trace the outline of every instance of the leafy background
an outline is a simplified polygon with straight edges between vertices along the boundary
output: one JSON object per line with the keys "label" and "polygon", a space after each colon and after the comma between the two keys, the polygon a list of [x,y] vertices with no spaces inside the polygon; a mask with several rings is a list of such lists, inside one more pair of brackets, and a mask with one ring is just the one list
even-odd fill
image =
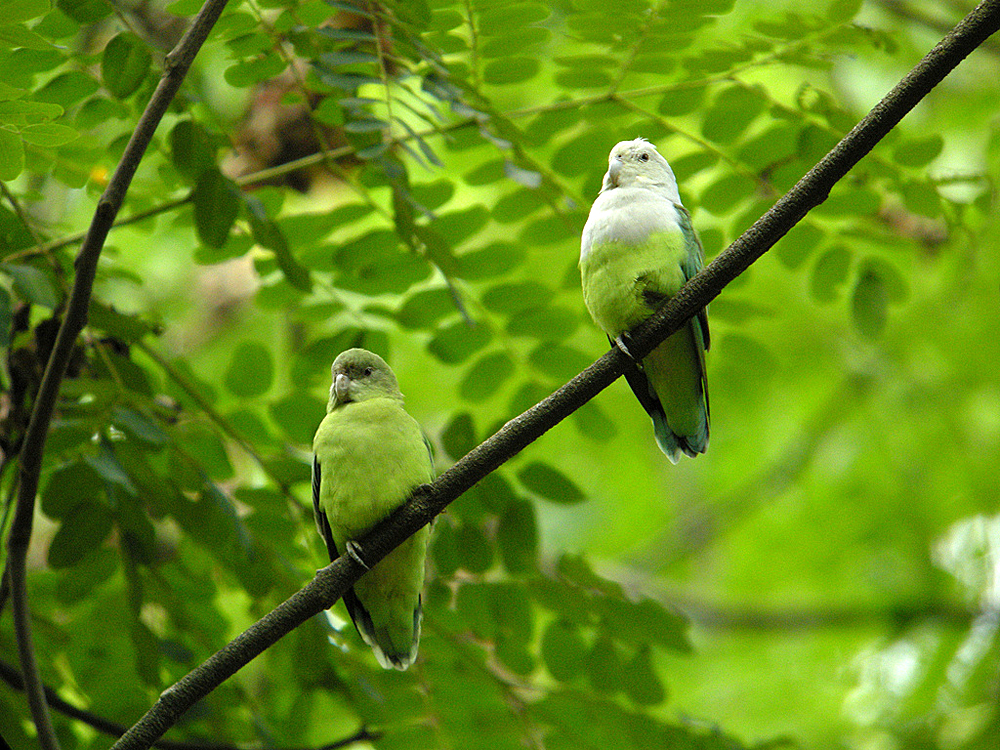
{"label": "leafy background", "polygon": [[[49,437],[28,577],[42,677],[69,703],[129,726],[163,690],[305,582],[325,562],[308,505],[309,442],[323,410],[331,359],[345,347],[362,345],[388,357],[443,469],[502,424],[576,374],[607,346],[582,305],[576,262],[580,232],[615,141],[645,135],[671,160],[709,257],[723,249],[805,172],[970,6],[957,0],[852,2],[594,2],[231,0],[143,161],[103,257],[90,314]],[[712,304],[709,372],[714,418],[710,453],[672,468],[657,451],[647,419],[621,381],[457,501],[435,525],[420,662],[406,674],[381,671],[349,626],[336,633],[323,617],[306,623],[185,715],[170,737],[282,747],[323,746],[367,729],[376,747],[990,748],[1000,743],[997,668],[998,463],[1000,432],[997,182],[1000,178],[1000,47],[991,39],[943,83],[794,230]],[[198,3],[8,0],[0,33],[0,342],[4,356],[0,419],[4,529],[9,523],[20,441],[72,276],[72,253],[172,47]],[[0,732],[16,749],[34,744],[23,694],[0,687]],[[107,746],[108,737],[56,715],[63,747]],[[0,660],[17,662],[8,605],[0,622]]]}

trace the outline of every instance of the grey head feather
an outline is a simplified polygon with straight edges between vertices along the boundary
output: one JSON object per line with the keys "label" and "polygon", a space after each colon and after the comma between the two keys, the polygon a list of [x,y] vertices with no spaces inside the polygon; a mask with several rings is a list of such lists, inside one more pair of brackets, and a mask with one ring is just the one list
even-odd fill
{"label": "grey head feather", "polygon": [[669,164],[652,143],[642,138],[638,138],[631,141],[622,141],[614,146],[609,156],[609,168],[604,178],[601,193],[621,187],[638,187],[660,192],[664,197],[677,205],[681,204],[676,178]]}

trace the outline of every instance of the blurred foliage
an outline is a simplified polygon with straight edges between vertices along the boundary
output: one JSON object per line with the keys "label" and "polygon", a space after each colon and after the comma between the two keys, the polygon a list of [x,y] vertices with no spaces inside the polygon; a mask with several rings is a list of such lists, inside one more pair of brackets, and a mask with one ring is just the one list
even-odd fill
{"label": "blurred foliage", "polygon": [[[75,354],[48,439],[29,581],[42,676],[70,703],[129,726],[163,690],[305,582],[325,562],[308,501],[309,442],[323,412],[331,359],[348,346],[368,347],[390,359],[413,412],[438,446],[439,470],[599,356],[606,344],[583,309],[576,266],[580,232],[615,141],[645,135],[670,159],[710,258],[763,214],[967,9],[962,1],[702,2],[231,0],[140,167],[102,259],[88,326]],[[709,379],[715,416],[710,453],[672,468],[656,450],[648,420],[620,382],[454,503],[435,525],[420,660],[408,673],[383,672],[336,609],[288,636],[186,714],[169,736],[284,747],[326,744],[369,728],[377,748],[815,747],[972,749],[997,747],[1000,398],[999,256],[1000,48],[992,39],[949,77],[792,232],[713,303]],[[72,254],[172,47],[199,1],[7,0],[0,29],[0,379],[0,482],[7,530],[21,439],[72,278]],[[23,694],[0,687],[0,734],[17,749],[33,745]],[[65,749],[108,745],[92,728],[56,716]],[[0,659],[17,661],[8,607],[0,624]]]}

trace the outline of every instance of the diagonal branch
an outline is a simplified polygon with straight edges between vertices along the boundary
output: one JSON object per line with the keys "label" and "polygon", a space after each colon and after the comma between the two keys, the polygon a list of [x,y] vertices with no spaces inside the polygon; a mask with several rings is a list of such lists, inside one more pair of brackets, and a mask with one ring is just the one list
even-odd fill
{"label": "diagonal branch", "polygon": [[41,746],[46,750],[57,750],[58,744],[51,723],[32,643],[26,584],[26,556],[31,536],[34,511],[46,436],[69,359],[76,340],[86,323],[93,284],[101,251],[133,177],[159,123],[179,88],[196,55],[229,0],[207,0],[194,22],[175,49],[167,55],[163,75],[132,135],[113,176],[98,203],[94,216],[75,262],[76,275],[66,310],[36,398],[20,454],[20,477],[17,504],[8,539],[7,574],[10,582],[18,653],[29,705]]}
{"label": "diagonal branch", "polygon": [[[716,297],[724,287],[757,260],[809,211],[826,199],[830,189],[846,173],[970,52],[1000,27],[1000,0],[985,0],[948,34],[852,131],[757,222],[686,285],[660,311],[631,333],[629,348],[640,358]],[[433,484],[418,488],[406,505],[360,540],[364,558],[370,567],[431,520],[453,500],[580,407],[623,374],[627,357],[615,347],[553,394],[514,419],[443,473]],[[114,746],[122,750],[148,747],[195,703],[288,632],[334,603],[366,570],[354,556],[343,556],[318,572],[312,581],[163,693],[144,717]]]}
{"label": "diagonal branch", "polygon": [[[45,691],[49,705],[55,710],[73,719],[81,722],[101,733],[118,737],[125,733],[127,727],[92,712],[81,709],[62,699],[54,689],[46,686]],[[185,740],[166,740],[160,739],[154,745],[161,750],[242,750],[241,745],[211,741]],[[349,736],[322,745],[312,746],[304,746],[299,750],[338,750],[357,743],[374,741],[381,735],[376,731],[362,726]],[[14,690],[23,691],[24,687],[23,679],[17,669],[4,661],[0,661],[0,679]],[[284,748],[280,750],[296,750],[293,748]]]}

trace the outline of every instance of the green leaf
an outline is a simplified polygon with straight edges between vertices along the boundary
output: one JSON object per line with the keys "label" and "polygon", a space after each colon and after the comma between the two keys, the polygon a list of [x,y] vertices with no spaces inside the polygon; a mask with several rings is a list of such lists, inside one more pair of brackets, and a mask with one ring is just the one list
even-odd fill
{"label": "green leaf", "polygon": [[57,147],[75,140],[79,137],[79,133],[71,127],[55,123],[42,123],[34,125],[25,126],[21,131],[22,138],[27,143],[44,148],[50,148]]}
{"label": "green leaf", "polygon": [[534,505],[526,500],[516,498],[509,501],[502,512],[497,530],[496,541],[504,567],[511,575],[519,575],[536,569],[538,550],[538,531]]}
{"label": "green leaf", "polygon": [[[0,181],[12,181],[23,171],[25,163],[25,156],[23,143],[19,135],[0,127]],[[0,119],[4,115],[0,111]]]}
{"label": "green leaf", "polygon": [[440,329],[428,344],[428,351],[444,363],[449,364],[457,364],[466,360],[487,345],[492,337],[490,330],[484,325],[480,324],[471,326],[462,321],[458,321]]}
{"label": "green leaf", "polygon": [[701,106],[705,98],[706,90],[705,86],[684,86],[664,93],[657,107],[659,113],[669,117],[676,117],[688,114]]}
{"label": "green leaf", "polygon": [[788,268],[793,270],[798,268],[819,245],[824,238],[824,232],[815,225],[807,222],[803,221],[794,226],[776,245],[774,251],[782,263]]}
{"label": "green leaf", "polygon": [[501,514],[508,508],[510,504],[518,500],[517,496],[508,481],[498,471],[486,476],[466,494],[472,494],[476,497],[483,508],[492,513]]}
{"label": "green leaf", "polygon": [[225,81],[230,85],[237,88],[244,88],[261,83],[280,74],[285,68],[285,64],[280,55],[274,54],[269,54],[238,62],[226,69],[223,74]]}
{"label": "green leaf", "polygon": [[110,14],[113,9],[110,3],[103,0],[56,0],[56,7],[68,16],[82,25],[91,24],[102,19]]}
{"label": "green leaf", "polygon": [[456,311],[455,301],[450,291],[442,286],[430,289],[422,290],[409,295],[396,314],[396,319],[400,326],[409,330],[431,328],[442,318]]}
{"label": "green leaf", "polygon": [[862,0],[832,0],[827,7],[827,17],[835,23],[844,23],[854,18],[860,10],[862,4]]}
{"label": "green leaf", "polygon": [[58,117],[62,115],[64,111],[63,106],[53,103],[17,99],[12,101],[0,101],[0,123],[5,123],[18,128],[33,124],[39,124]]}
{"label": "green leaf", "polygon": [[203,171],[198,179],[192,195],[195,223],[199,238],[204,244],[212,248],[222,248],[229,236],[230,231],[238,215],[241,197],[239,189],[233,181],[223,176],[219,170],[214,168]]}
{"label": "green leaf", "polygon": [[434,567],[439,577],[445,577],[453,575],[459,567],[459,561],[455,538],[455,528],[452,522],[443,520],[436,522],[430,549]]}
{"label": "green leaf", "polygon": [[36,50],[46,50],[51,48],[51,43],[43,37],[39,35],[20,24],[6,24],[0,26],[0,48],[26,48]]}
{"label": "green leaf", "polygon": [[727,144],[732,142],[744,132],[749,126],[763,111],[766,105],[765,97],[758,90],[739,86],[731,86],[720,93],[715,99],[705,116],[702,127],[702,133],[707,139],[720,143]]}
{"label": "green leaf", "polygon": [[171,131],[169,138],[173,162],[178,171],[190,180],[196,181],[202,173],[215,166],[214,153],[208,133],[198,124],[189,119],[185,119],[178,122]]}
{"label": "green leaf", "polygon": [[464,524],[456,529],[454,542],[460,568],[474,574],[482,574],[492,566],[494,554],[492,546],[481,529],[474,525]]}
{"label": "green leaf", "polygon": [[607,88],[612,82],[612,76],[608,71],[596,68],[580,68],[558,71],[555,76],[556,83],[567,89]]}
{"label": "green leaf", "polygon": [[615,423],[595,401],[590,401],[572,415],[575,426],[585,436],[593,440],[604,442],[612,439],[619,433]]}
{"label": "green leaf", "polygon": [[483,205],[475,205],[468,208],[439,215],[434,222],[434,229],[450,247],[456,248],[484,228],[489,220],[489,212]]}
{"label": "green leaf", "polygon": [[49,12],[50,8],[50,4],[49,0],[5,0],[3,12],[5,22],[11,24],[24,22],[45,14]]}
{"label": "green leaf", "polygon": [[500,351],[483,355],[469,370],[461,382],[459,389],[460,394],[463,399],[476,403],[484,401],[497,392],[515,372],[515,364],[506,352]]}
{"label": "green leaf", "polygon": [[261,396],[269,390],[273,382],[274,368],[269,349],[257,342],[243,342],[236,347],[224,378],[226,388],[235,396],[246,399]]}
{"label": "green leaf", "polygon": [[78,504],[64,516],[62,523],[53,537],[48,550],[48,564],[55,569],[66,568],[75,564],[89,553],[98,549],[103,543],[112,529],[112,518],[106,507],[93,502],[86,501]]}
{"label": "green leaf", "polygon": [[37,101],[58,105],[64,109],[69,108],[84,99],[91,96],[99,90],[100,84],[91,75],[78,71],[70,71],[56,76],[51,80],[39,91],[34,95]]}
{"label": "green leaf", "polygon": [[326,403],[306,393],[297,391],[269,405],[268,410],[271,417],[274,421],[292,441],[302,445],[311,445],[313,436],[326,411]]}
{"label": "green leaf", "polygon": [[522,26],[518,23],[505,30],[502,35],[489,38],[479,48],[480,56],[485,59],[494,58],[506,58],[511,57],[543,44],[551,38],[552,32],[545,28],[529,26]]}
{"label": "green leaf", "polygon": [[429,226],[418,225],[414,227],[414,235],[422,242],[428,258],[446,277],[455,277],[459,271],[459,264],[450,246],[443,236]]}
{"label": "green leaf", "polygon": [[625,680],[625,667],[612,641],[606,637],[599,637],[586,655],[585,660],[585,667],[592,689],[599,693],[615,693],[623,688]]}
{"label": "green leaf", "polygon": [[536,58],[520,56],[511,56],[487,61],[483,69],[483,81],[488,84],[497,86],[523,83],[537,75],[541,67],[540,61]]}
{"label": "green leaf", "polygon": [[126,342],[136,342],[152,331],[156,330],[156,326],[142,319],[137,315],[130,315],[124,314],[96,299],[92,298],[90,303],[88,317],[88,325]]}
{"label": "green leaf", "polygon": [[525,310],[511,317],[506,327],[507,332],[514,336],[522,336],[540,339],[548,341],[555,341],[570,337],[579,326],[580,318],[573,310],[560,306],[547,306]]}
{"label": "green leaf", "polygon": [[500,198],[494,206],[493,219],[497,222],[503,224],[513,224],[530,215],[545,205],[535,190],[527,189],[519,189]]}
{"label": "green leaf", "polygon": [[653,643],[669,650],[685,653],[690,651],[691,647],[686,634],[688,623],[682,616],[669,611],[656,601],[645,598],[636,603],[617,595],[612,595],[599,598],[596,603],[596,609],[607,632],[618,642],[637,644]]}
{"label": "green leaf", "polygon": [[902,184],[902,194],[906,208],[917,214],[931,218],[938,218],[942,212],[942,199],[935,186],[931,183],[911,180]]}
{"label": "green leaf", "polygon": [[61,603],[70,604],[81,601],[92,593],[94,589],[110,578],[117,571],[119,556],[114,550],[106,548],[99,548],[86,555],[69,568],[60,573],[56,587],[56,595]]}
{"label": "green leaf", "polygon": [[485,36],[506,35],[512,30],[520,28],[543,21],[551,15],[551,10],[545,3],[537,2],[513,2],[496,5],[491,7],[487,5],[478,13],[478,22],[479,32]]}
{"label": "green leaf", "polygon": [[105,47],[101,62],[102,78],[106,87],[112,95],[119,99],[124,99],[136,91],[145,79],[151,64],[151,55],[144,42],[132,33],[124,32],[112,38]]}
{"label": "green leaf", "polygon": [[312,291],[312,281],[309,271],[296,260],[283,233],[277,223],[269,217],[263,202],[255,196],[243,195],[252,232],[257,243],[273,252],[278,265],[290,285],[305,293]]}
{"label": "green leaf", "polygon": [[725,216],[732,212],[738,204],[754,193],[755,187],[754,183],[744,175],[737,173],[728,173],[707,187],[700,196],[701,207],[716,216]]}
{"label": "green leaf", "polygon": [[558,381],[568,381],[574,377],[593,363],[592,358],[575,348],[563,344],[541,343],[529,355],[529,360],[534,367]]}
{"label": "green leaf", "polygon": [[650,647],[641,647],[627,665],[625,671],[624,689],[629,698],[638,705],[643,706],[659,705],[665,700],[666,694],[663,685],[652,664]]}
{"label": "green leaf", "polygon": [[472,416],[466,411],[455,416],[444,429],[441,435],[442,444],[446,452],[452,459],[457,461],[476,446],[475,430]]}
{"label": "green leaf", "polygon": [[838,245],[832,248],[819,257],[813,270],[810,285],[810,289],[814,299],[821,303],[830,302],[836,299],[839,287],[846,281],[851,261],[851,252],[843,246]]}
{"label": "green leaf", "polygon": [[495,242],[482,248],[470,251],[457,256],[459,269],[456,275],[467,280],[480,280],[503,275],[517,267],[523,260],[525,253],[524,246],[505,242]]}
{"label": "green leaf", "polygon": [[78,460],[55,469],[50,475],[41,496],[41,511],[51,518],[64,518],[78,505],[84,502],[99,503],[105,492],[105,486],[103,480],[92,468],[82,461]]}
{"label": "green leaf", "polygon": [[894,160],[902,166],[917,168],[925,166],[939,156],[943,149],[944,143],[943,138],[936,133],[926,137],[910,139],[902,141],[894,148],[893,155]]}
{"label": "green leaf", "polygon": [[22,300],[51,309],[55,309],[59,302],[55,288],[46,273],[32,266],[7,263],[2,263],[0,269],[12,279],[14,291]]}
{"label": "green leaf", "polygon": [[145,443],[156,446],[164,445],[168,440],[168,436],[157,423],[141,412],[116,403],[112,408],[111,415],[111,421],[128,434]]}
{"label": "green leaf", "polygon": [[542,659],[551,675],[560,682],[568,682],[582,674],[587,660],[588,649],[578,627],[573,623],[563,619],[552,621],[543,634],[540,647]]}
{"label": "green leaf", "polygon": [[552,297],[554,293],[550,287],[534,281],[525,281],[499,284],[490,288],[483,294],[481,301],[486,308],[494,312],[511,316],[528,309],[546,304]]}
{"label": "green leaf", "polygon": [[884,329],[887,319],[887,311],[889,300],[889,294],[882,278],[871,265],[867,264],[863,266],[856,282],[852,298],[852,317],[856,328],[865,338],[874,339],[879,337]]}
{"label": "green leaf", "polygon": [[518,472],[518,478],[524,487],[535,494],[541,497],[556,503],[569,505],[579,503],[586,499],[584,494],[575,483],[558,470],[547,464],[539,462],[532,462]]}

